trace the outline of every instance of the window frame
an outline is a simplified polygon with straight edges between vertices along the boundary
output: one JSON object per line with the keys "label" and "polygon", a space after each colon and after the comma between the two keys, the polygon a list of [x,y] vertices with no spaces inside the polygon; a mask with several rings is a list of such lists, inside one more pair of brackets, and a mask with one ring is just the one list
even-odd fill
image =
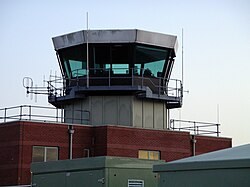
{"label": "window frame", "polygon": [[[147,150],[142,149],[138,150],[138,157],[139,159],[152,160],[160,160],[161,158],[161,151],[157,150]],[[158,159],[154,159],[150,158],[150,153],[158,153]],[[147,158],[140,158],[140,152],[148,153],[147,154]]]}
{"label": "window frame", "polygon": [[[43,162],[54,161],[59,160],[59,147],[57,146],[43,146],[39,145],[37,146],[32,146],[32,162]],[[34,153],[34,149],[36,148],[43,148],[43,161],[34,161],[34,157],[33,159]],[[48,156],[47,152],[48,154],[48,149],[56,149],[57,153],[57,159],[55,160],[47,160],[47,154]]]}

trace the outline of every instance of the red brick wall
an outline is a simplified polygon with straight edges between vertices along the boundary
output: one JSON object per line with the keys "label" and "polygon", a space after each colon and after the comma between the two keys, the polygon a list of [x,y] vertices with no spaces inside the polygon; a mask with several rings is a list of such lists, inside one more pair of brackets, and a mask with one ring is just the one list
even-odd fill
{"label": "red brick wall", "polygon": [[[73,158],[79,158],[84,157],[84,149],[90,149],[90,156],[116,156],[133,157],[138,158],[138,149],[153,150],[159,150],[161,153],[161,159],[168,161],[174,160],[190,156],[192,155],[192,148],[191,137],[189,133],[163,130],[154,130],[135,128],[112,126],[74,126],[73,143]],[[0,185],[25,184],[30,184],[30,164],[32,161],[32,147],[37,145],[46,146],[59,146],[59,159],[69,159],[69,142],[68,125],[58,124],[20,121],[22,122],[14,122],[0,125],[0,145],[2,149],[0,156]],[[199,154],[224,148],[231,147],[231,139],[201,136],[197,136],[196,151]]]}
{"label": "red brick wall", "polygon": [[189,133],[183,132],[179,132],[156,130],[141,129],[117,127],[112,126],[108,126],[108,151],[107,155],[112,156],[121,156],[138,157],[138,149],[151,150],[161,150],[161,159],[168,161],[190,156],[190,144]]}
{"label": "red brick wall", "polygon": [[197,136],[195,137],[196,141],[196,155],[197,155],[201,154],[218,150],[227,148],[232,147],[232,143],[231,139],[225,138],[210,137],[206,136]]}
{"label": "red brick wall", "polygon": [[19,135],[20,130],[20,126],[15,124],[16,123],[8,123],[4,124],[0,124],[0,149],[1,150],[0,155],[0,185],[13,185],[18,183],[18,176],[19,150],[19,141],[20,133]]}
{"label": "red brick wall", "polygon": [[[192,156],[192,152],[193,148],[191,142],[191,135],[187,132],[182,132],[162,130],[154,130],[129,128],[110,126],[105,126],[108,130],[107,153],[108,156],[117,156],[138,157],[138,149],[153,150],[160,150],[161,154],[161,159],[166,161],[170,161]],[[200,154],[209,152],[230,147],[232,146],[231,139],[226,138],[222,138],[202,136],[196,136],[196,154]]]}

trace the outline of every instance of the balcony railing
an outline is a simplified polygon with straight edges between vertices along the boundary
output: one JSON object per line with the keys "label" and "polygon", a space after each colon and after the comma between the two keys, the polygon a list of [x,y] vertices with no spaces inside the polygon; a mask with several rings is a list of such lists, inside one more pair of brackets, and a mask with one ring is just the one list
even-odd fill
{"label": "balcony railing", "polygon": [[220,133],[219,128],[220,124],[216,123],[201,122],[184,120],[179,120],[171,119],[170,122],[170,129],[172,130],[185,131],[189,132],[194,135],[216,135],[218,138]]}
{"label": "balcony railing", "polygon": [[[50,96],[54,96],[58,97],[67,95],[69,89],[73,87],[102,86],[109,86],[107,87],[116,86],[137,86],[142,87],[146,86],[150,88],[153,94],[164,95],[172,97],[181,98],[183,93],[182,82],[176,79],[170,79],[168,80],[164,78],[160,77],[160,72],[158,77],[157,77],[150,73],[146,73],[147,71],[146,69],[120,68],[107,69],[103,68],[90,68],[89,71],[89,76],[86,76],[87,73],[86,70],[80,69],[75,70],[69,74],[71,78],[62,78],[56,77],[52,80],[48,81],[48,91]],[[120,73],[114,73],[118,71]]]}
{"label": "balcony railing", "polygon": [[65,120],[63,109],[60,109],[53,107],[34,106],[28,105],[20,105],[22,106],[17,106],[5,108],[0,109],[0,123],[2,123],[20,120],[35,121],[51,122],[64,123],[66,120],[68,124],[69,123],[79,122],[81,124],[89,124],[90,114],[90,112],[85,110],[75,110],[71,112],[77,112],[81,114],[79,118],[66,118]]}

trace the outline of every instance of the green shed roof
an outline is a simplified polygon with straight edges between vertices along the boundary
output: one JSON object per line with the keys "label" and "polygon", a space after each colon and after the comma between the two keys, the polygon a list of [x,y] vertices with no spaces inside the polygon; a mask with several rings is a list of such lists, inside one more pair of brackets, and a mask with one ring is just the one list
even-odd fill
{"label": "green shed roof", "polygon": [[182,159],[164,164],[158,165],[154,165],[153,170],[155,172],[171,171],[184,170],[194,170],[224,168],[249,168],[250,166],[250,144],[240,146],[226,149],[208,153],[183,159]]}
{"label": "green shed roof", "polygon": [[78,158],[80,159],[67,160],[63,160],[46,162],[42,162],[32,163],[31,168],[31,172],[35,174],[42,173],[60,172],[64,171],[85,170],[90,170],[108,168],[124,168],[145,169],[151,169],[153,164],[159,164],[165,162],[163,161],[153,161],[134,158],[118,157],[104,156],[100,156],[102,157]]}

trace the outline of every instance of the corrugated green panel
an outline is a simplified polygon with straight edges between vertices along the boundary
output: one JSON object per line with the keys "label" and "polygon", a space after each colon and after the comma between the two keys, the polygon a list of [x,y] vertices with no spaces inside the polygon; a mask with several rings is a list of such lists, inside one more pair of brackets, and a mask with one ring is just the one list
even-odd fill
{"label": "corrugated green panel", "polygon": [[68,172],[67,175],[66,179],[67,183],[66,187],[104,187],[105,181],[104,174],[104,170],[92,170],[90,171],[86,171]]}
{"label": "corrugated green panel", "polygon": [[160,176],[159,187],[170,187],[168,186],[175,187],[210,187],[214,186],[223,187],[249,187],[250,185],[250,180],[249,176],[250,172],[250,168],[246,169],[225,169],[203,170],[182,171],[170,172],[164,172],[160,173]]}
{"label": "corrugated green panel", "polygon": [[32,182],[33,186],[40,187],[66,187],[66,182],[65,173],[50,173],[46,174],[38,175],[33,175],[32,178]]}

